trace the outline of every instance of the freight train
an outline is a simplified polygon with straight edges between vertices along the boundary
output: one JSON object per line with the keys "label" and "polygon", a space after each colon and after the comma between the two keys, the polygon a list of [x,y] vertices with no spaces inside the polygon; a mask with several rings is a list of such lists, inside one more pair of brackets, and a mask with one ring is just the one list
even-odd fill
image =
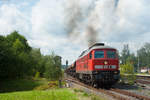
{"label": "freight train", "polygon": [[74,77],[87,84],[91,85],[95,87],[110,87],[118,81],[120,77],[119,64],[118,51],[114,48],[109,46],[105,46],[104,43],[97,43],[93,45],[86,50],[82,52],[78,59],[64,71],[69,75]]}

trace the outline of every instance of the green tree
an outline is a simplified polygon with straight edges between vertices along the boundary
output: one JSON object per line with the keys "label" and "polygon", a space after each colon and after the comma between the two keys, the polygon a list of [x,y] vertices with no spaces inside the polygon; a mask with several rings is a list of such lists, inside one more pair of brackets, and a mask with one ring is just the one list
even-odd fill
{"label": "green tree", "polygon": [[27,41],[24,36],[20,35],[17,31],[15,31],[13,32],[7,36],[6,37],[2,36],[0,36],[0,63],[1,61],[0,66],[0,78],[2,79],[15,78],[19,78],[29,75],[30,71],[31,73],[30,69],[33,67],[30,66],[32,62],[28,59],[30,59],[30,52],[31,48],[28,44]]}
{"label": "green tree", "polygon": [[140,67],[150,67],[150,43],[145,43],[145,45],[138,50],[137,53],[137,57],[140,57],[138,58],[139,60]]}
{"label": "green tree", "polygon": [[7,72],[8,74],[7,69],[7,64],[8,66],[7,61],[9,60],[9,56],[8,56],[10,53],[9,47],[7,43],[6,38],[4,36],[0,36],[0,79],[2,79],[6,77],[7,77]]}
{"label": "green tree", "polygon": [[131,54],[130,55],[127,59],[127,62],[129,62],[133,65],[134,69],[135,72],[137,69],[138,64],[137,66],[138,62],[138,60],[134,53],[133,53]]}
{"label": "green tree", "polygon": [[47,60],[46,62],[45,69],[45,77],[51,80],[55,80],[59,79],[62,75],[61,66],[61,59],[58,55],[57,57],[53,52],[51,55],[47,56],[45,56]]}
{"label": "green tree", "polygon": [[127,60],[130,55],[129,45],[127,44],[125,44],[122,51],[121,56],[121,60],[122,64],[126,64]]}
{"label": "green tree", "polygon": [[4,36],[0,36],[0,79],[17,78],[24,78],[34,76],[36,75],[36,77],[39,76],[43,77],[44,76],[52,80],[55,80],[60,78],[62,74],[61,69],[61,58],[53,53],[50,55],[43,56],[40,51],[40,49],[32,49],[29,45],[26,38],[18,33],[19,32],[15,31],[5,37]]}
{"label": "green tree", "polygon": [[16,43],[16,39],[20,40],[20,41],[24,46],[24,52],[30,52],[31,51],[31,47],[28,45],[27,40],[24,36],[21,35],[16,31],[12,32],[11,34],[7,35],[6,39],[7,39],[11,47],[11,44],[12,46],[15,41]]}
{"label": "green tree", "polygon": [[18,38],[17,40],[16,38],[16,41],[14,41],[12,47],[13,49],[15,54],[20,54],[18,53],[24,52],[25,47]]}
{"label": "green tree", "polygon": [[46,62],[43,55],[41,54],[40,49],[34,48],[33,48],[31,52],[32,60],[33,58],[34,68],[34,74],[39,73],[42,78],[44,71],[45,73],[45,62]]}
{"label": "green tree", "polygon": [[136,78],[134,72],[134,67],[132,63],[130,62],[126,62],[126,64],[124,64],[120,65],[120,70],[121,78],[122,82],[126,81],[130,84],[133,84]]}
{"label": "green tree", "polygon": [[15,70],[16,76],[17,78],[21,78],[26,76],[32,71],[30,71],[32,67],[30,64],[31,64],[29,54],[29,50],[27,53],[27,50],[25,49],[27,49],[25,44],[22,43],[24,42],[19,41],[21,40],[17,38],[16,41],[15,40],[12,44],[12,49],[15,55],[17,60],[16,64],[13,68],[17,70]]}

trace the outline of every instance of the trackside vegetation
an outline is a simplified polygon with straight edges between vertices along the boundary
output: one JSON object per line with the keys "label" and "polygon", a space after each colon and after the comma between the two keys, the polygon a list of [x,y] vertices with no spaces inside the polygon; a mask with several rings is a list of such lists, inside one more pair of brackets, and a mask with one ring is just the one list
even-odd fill
{"label": "trackside vegetation", "polygon": [[56,80],[60,78],[62,74],[61,69],[61,57],[54,54],[56,53],[52,52],[51,50],[49,55],[42,55],[39,48],[32,48],[28,43],[27,39],[16,31],[15,31],[10,34],[6,36],[4,36],[0,35],[0,79],[1,81],[7,79],[20,79],[25,78],[27,79],[35,77],[36,78],[40,77],[44,77],[49,79],[52,80]]}
{"label": "trackside vegetation", "polygon": [[132,85],[132,83],[133,85],[136,78],[134,71],[134,66],[129,62],[128,62],[125,64],[120,65],[120,69],[121,81],[123,83],[125,83],[125,81],[130,84]]}
{"label": "trackside vegetation", "polygon": [[0,94],[0,100],[107,100],[103,98],[92,94],[88,94],[82,91],[76,92],[75,92],[70,89],[64,88],[64,89],[62,88],[60,89],[54,89],[43,91],[36,91],[38,90],[28,91],[16,92],[6,93]]}
{"label": "trackside vegetation", "polygon": [[3,87],[0,88],[0,100],[106,100],[101,97],[92,94],[88,94],[83,91],[78,89],[74,89],[74,90],[70,88],[58,88],[58,81],[48,81],[48,80],[44,78],[40,78],[37,80],[29,80],[25,79],[13,80],[6,80],[1,83],[0,83]]}
{"label": "trackside vegetation", "polygon": [[128,63],[132,64],[133,68],[134,68],[134,72],[140,72],[140,69],[144,67],[146,68],[150,68],[150,43],[147,43],[143,44],[143,46],[137,50],[137,51],[133,53],[133,52],[131,54],[131,51],[133,51],[135,50],[131,50],[131,47],[130,49],[128,44],[123,45],[123,48],[120,54],[120,61],[122,65],[123,63],[123,65]]}
{"label": "trackside vegetation", "polygon": [[0,94],[0,100],[80,100],[76,97],[78,96],[74,94],[70,91],[66,89],[58,89],[56,90],[55,88],[55,90],[39,91],[31,91],[17,92],[2,94]]}
{"label": "trackside vegetation", "polygon": [[[140,73],[141,75],[140,70],[140,69],[144,68],[146,69],[150,69],[150,43],[145,43],[144,45],[135,52],[134,53],[132,52],[131,54],[131,51],[134,51],[130,49],[128,44],[124,44],[123,47],[123,48],[120,54],[120,68],[121,76],[121,80],[124,84],[125,81],[129,83],[129,84],[133,84],[135,79],[136,79],[136,78],[135,74]],[[148,74],[148,70],[147,72],[144,74]]]}

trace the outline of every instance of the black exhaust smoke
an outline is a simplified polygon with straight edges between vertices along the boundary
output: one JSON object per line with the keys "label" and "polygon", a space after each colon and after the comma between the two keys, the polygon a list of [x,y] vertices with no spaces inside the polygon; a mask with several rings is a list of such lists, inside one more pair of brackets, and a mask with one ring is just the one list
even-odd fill
{"label": "black exhaust smoke", "polygon": [[[102,1],[100,0],[85,0],[88,1],[86,2],[91,1],[87,7],[83,6],[85,4],[81,4],[81,1],[85,1],[83,0],[78,1],[76,0],[66,0],[66,5],[67,3],[65,10],[65,19],[66,31],[67,35],[71,41],[81,41],[81,36],[84,36],[81,43],[86,42],[89,47],[94,44],[97,43],[100,38],[99,37],[100,32],[101,28],[101,25],[98,24],[101,22],[100,18],[99,13],[102,13],[96,9],[98,8],[99,4],[96,2]],[[114,6],[113,9],[117,8],[119,0],[103,0],[104,1],[110,1],[114,4],[111,4]],[[106,3],[108,2],[104,2]],[[83,34],[85,35],[82,35]]]}

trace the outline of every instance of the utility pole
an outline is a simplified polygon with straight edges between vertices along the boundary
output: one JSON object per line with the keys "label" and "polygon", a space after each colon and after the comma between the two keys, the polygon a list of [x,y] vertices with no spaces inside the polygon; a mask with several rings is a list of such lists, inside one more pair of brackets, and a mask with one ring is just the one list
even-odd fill
{"label": "utility pole", "polygon": [[68,66],[68,60],[66,60],[66,69]]}
{"label": "utility pole", "polygon": [[139,54],[138,56],[138,72],[140,72],[140,68],[139,65],[140,67],[139,58]]}

